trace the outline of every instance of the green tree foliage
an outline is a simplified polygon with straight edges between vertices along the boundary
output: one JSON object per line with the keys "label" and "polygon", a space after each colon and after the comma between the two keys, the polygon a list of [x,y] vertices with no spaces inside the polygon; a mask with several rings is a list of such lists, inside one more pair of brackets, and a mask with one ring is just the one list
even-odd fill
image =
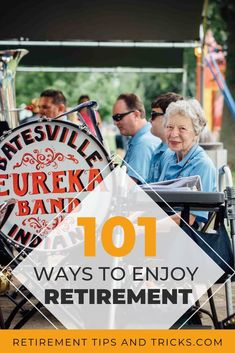
{"label": "green tree foliage", "polygon": [[124,92],[134,92],[140,96],[143,100],[148,114],[149,114],[152,100],[158,95],[164,92],[170,91],[174,91],[178,93],[182,93],[182,75],[180,74],[137,73],[70,73],[66,72],[62,73],[34,72],[17,72],[16,77],[16,97],[18,106],[23,103],[30,104],[32,99],[39,96],[44,89],[53,88],[62,90],[66,97],[68,102],[68,108],[77,104],[78,97],[82,94],[88,94],[92,100],[96,100],[99,104],[99,109],[102,119],[109,120],[112,112],[112,106],[118,95]]}
{"label": "green tree foliage", "polygon": [[227,35],[227,33],[226,24],[222,18],[220,9],[222,2],[219,0],[211,0],[209,4],[208,10],[207,23],[208,27],[212,30],[216,41],[221,45],[225,47],[226,47]]}
{"label": "green tree foliage", "polygon": [[140,85],[144,86],[143,87],[144,93],[144,99],[147,115],[149,116],[150,111],[151,103],[159,94],[165,93],[169,91],[175,92],[181,94],[182,92],[182,75],[180,74],[175,74],[171,73],[165,74],[159,74],[156,73],[152,74],[146,74],[142,76],[141,75],[141,80]]}
{"label": "green tree foliage", "polygon": [[141,96],[143,96],[143,90],[142,85],[139,85],[139,79],[138,75],[134,73],[130,74],[88,73],[66,73],[30,72],[17,72],[16,77],[16,91],[17,105],[24,103],[29,104],[34,97],[38,97],[44,89],[53,88],[62,90],[66,97],[68,108],[77,104],[78,98],[81,94],[88,94],[92,100],[98,100],[101,116],[106,119],[110,118],[113,103],[118,95],[123,92],[135,92]]}

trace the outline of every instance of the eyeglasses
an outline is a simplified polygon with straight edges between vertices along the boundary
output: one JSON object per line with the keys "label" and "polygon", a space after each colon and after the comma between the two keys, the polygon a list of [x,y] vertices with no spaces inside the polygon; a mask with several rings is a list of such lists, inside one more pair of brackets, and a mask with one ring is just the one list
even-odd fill
{"label": "eyeglasses", "polygon": [[126,112],[124,113],[116,114],[112,116],[113,120],[117,122],[122,120],[125,116],[135,111],[133,110],[131,111]]}
{"label": "eyeglasses", "polygon": [[160,116],[163,116],[165,114],[163,113],[158,112],[154,111],[151,111],[151,119],[152,121],[156,118]]}

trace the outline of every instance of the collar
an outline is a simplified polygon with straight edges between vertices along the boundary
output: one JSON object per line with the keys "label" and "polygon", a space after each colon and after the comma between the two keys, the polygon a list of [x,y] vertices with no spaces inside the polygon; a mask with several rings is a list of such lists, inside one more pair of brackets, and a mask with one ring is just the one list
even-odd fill
{"label": "collar", "polygon": [[168,145],[166,143],[162,142],[161,142],[159,146],[159,150],[161,151],[165,151],[168,147]]}
{"label": "collar", "polygon": [[[190,161],[195,155],[195,153],[200,152],[196,150],[200,147],[199,146],[196,142],[196,144],[194,144],[186,155],[181,161],[176,164],[181,167],[185,166],[185,164],[190,162]],[[175,152],[176,161],[177,160],[177,156]]]}
{"label": "collar", "polygon": [[129,147],[130,146],[136,142],[137,139],[138,141],[139,137],[140,137],[150,130],[150,123],[146,123],[141,129],[137,131],[137,133],[133,136],[131,138],[128,142]]}

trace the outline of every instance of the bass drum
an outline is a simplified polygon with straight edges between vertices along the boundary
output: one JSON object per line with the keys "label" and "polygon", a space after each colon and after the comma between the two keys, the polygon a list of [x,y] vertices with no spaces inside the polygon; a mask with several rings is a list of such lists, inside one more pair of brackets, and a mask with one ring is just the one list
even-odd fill
{"label": "bass drum", "polygon": [[[19,126],[1,140],[0,145],[0,202],[3,206],[9,204],[7,210],[1,218],[0,229],[3,237],[16,248],[34,248],[72,211],[79,206],[84,197],[103,181],[113,168],[111,161],[102,144],[88,131],[68,122],[52,120],[50,121],[38,121]],[[99,199],[99,205],[93,207],[101,207]]]}

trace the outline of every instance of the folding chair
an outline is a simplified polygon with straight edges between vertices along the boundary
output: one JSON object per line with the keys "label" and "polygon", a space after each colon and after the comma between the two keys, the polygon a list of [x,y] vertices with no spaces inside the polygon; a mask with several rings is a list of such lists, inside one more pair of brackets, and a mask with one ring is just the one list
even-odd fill
{"label": "folding chair", "polygon": [[[169,206],[181,212],[181,217],[185,222],[189,223],[189,215],[192,210],[198,210],[209,211],[209,216],[208,221],[201,230],[200,234],[208,234],[208,238],[214,234],[206,233],[212,222],[215,222],[215,228],[224,223],[225,219],[230,222],[230,242],[228,236],[227,239],[228,250],[230,257],[230,266],[234,267],[234,259],[235,219],[235,190],[233,187],[227,186],[224,192],[214,192],[216,193],[185,191],[187,192],[167,191],[162,191],[157,194],[153,191],[147,191],[147,194],[162,208],[168,213],[172,211]],[[225,287],[226,299],[227,317],[223,320],[219,322],[211,288],[207,291],[210,305],[211,312],[200,308],[200,311],[210,316],[212,320],[215,329],[224,328],[235,328],[235,314],[233,313],[231,280],[226,279],[233,271],[229,268],[225,267],[226,275],[221,278],[218,283],[223,283],[227,280]],[[180,222],[185,231],[191,236],[193,232],[189,231],[192,228],[183,226],[184,222]],[[226,228],[223,225],[223,232],[226,232]],[[224,240],[225,234],[222,234]],[[191,310],[196,310],[196,307]]]}

